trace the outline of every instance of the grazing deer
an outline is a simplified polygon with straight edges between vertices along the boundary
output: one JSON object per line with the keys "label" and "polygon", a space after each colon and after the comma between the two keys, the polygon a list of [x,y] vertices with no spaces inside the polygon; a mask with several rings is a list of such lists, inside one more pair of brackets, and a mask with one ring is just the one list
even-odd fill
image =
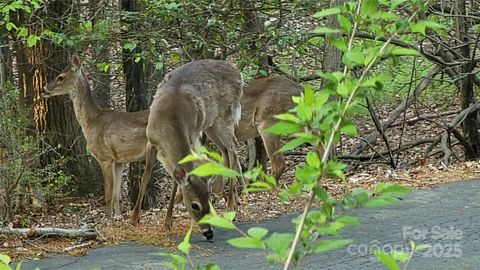
{"label": "grazing deer", "polygon": [[[272,174],[277,180],[281,177],[286,167],[284,159],[281,153],[276,152],[281,146],[281,137],[270,133],[264,130],[279,120],[272,117],[277,114],[285,113],[290,109],[294,107],[292,96],[299,96],[303,91],[303,87],[287,78],[283,76],[277,75],[273,76],[253,79],[243,91],[243,96],[241,100],[241,105],[242,111],[240,121],[235,131],[236,139],[241,142],[261,136],[268,156],[271,161]],[[212,184],[212,189],[214,194],[222,194],[223,190],[223,181],[217,177]]]}
{"label": "grazing deer", "polygon": [[73,103],[75,113],[87,142],[87,146],[100,165],[104,180],[106,211],[108,217],[112,217],[112,204],[114,216],[121,214],[119,205],[122,173],[126,163],[145,160],[147,140],[145,131],[149,114],[148,110],[136,112],[118,112],[100,108],[93,98],[88,80],[82,68],[80,59],[75,53],[71,59],[71,65],[65,69],[54,79],[45,86],[42,94],[43,98],[68,94]]}
{"label": "grazing deer", "polygon": [[[200,137],[203,131],[213,143],[221,150],[226,166],[235,170],[239,170],[236,141],[234,133],[235,126],[238,122],[240,117],[240,101],[242,94],[242,80],[239,71],[229,62],[218,60],[199,60],[184,65],[170,72],[159,85],[150,108],[150,112],[146,132],[148,140],[147,151],[147,165],[141,181],[140,189],[132,215],[132,223],[138,223],[140,208],[145,190],[150,177],[152,161],[156,156],[174,180],[170,200],[164,225],[169,228],[172,222],[172,212],[178,185],[183,197],[183,201],[188,211],[196,222],[210,212],[209,205],[210,198],[206,181],[196,176],[188,175],[189,171],[193,170],[197,164],[191,162],[181,165],[177,165],[179,160],[191,153],[199,143]],[[232,210],[237,206],[234,181],[230,181],[230,192],[227,202],[227,207]],[[213,232],[210,226],[204,224],[199,226],[207,239],[213,238]]]}

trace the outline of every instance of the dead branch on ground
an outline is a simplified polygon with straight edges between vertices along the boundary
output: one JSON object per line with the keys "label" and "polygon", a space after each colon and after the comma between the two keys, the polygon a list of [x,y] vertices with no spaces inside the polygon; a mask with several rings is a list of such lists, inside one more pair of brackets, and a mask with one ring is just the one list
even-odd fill
{"label": "dead branch on ground", "polygon": [[88,240],[97,238],[98,234],[91,226],[86,225],[81,227],[78,229],[68,229],[53,227],[39,228],[33,227],[35,228],[14,228],[0,227],[0,234],[19,234],[24,235],[31,238],[40,236],[44,235],[49,236],[58,236],[70,238],[75,238],[80,237]]}

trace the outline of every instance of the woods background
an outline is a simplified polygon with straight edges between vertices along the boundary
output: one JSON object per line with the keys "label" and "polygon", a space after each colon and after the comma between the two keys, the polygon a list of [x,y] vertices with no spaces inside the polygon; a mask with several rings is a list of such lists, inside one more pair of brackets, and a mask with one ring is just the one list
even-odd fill
{"label": "woods background", "polygon": [[[320,10],[341,4],[342,0],[320,1],[247,0],[241,1],[166,1],[146,0],[114,1],[88,0],[76,1],[8,0],[0,4],[0,210],[0,221],[10,220],[14,213],[32,204],[41,204],[60,194],[78,195],[101,194],[102,183],[98,165],[87,152],[85,141],[68,97],[64,96],[43,100],[40,96],[41,88],[64,67],[72,53],[78,52],[84,61],[97,102],[103,107],[117,110],[136,111],[148,108],[157,85],[168,71],[192,60],[210,58],[225,59],[237,63],[247,83],[251,78],[277,73],[321,89],[323,71],[339,70],[342,65],[341,43],[336,46],[326,45],[325,39],[335,41],[337,33],[325,31],[324,26],[336,28],[349,22],[330,18],[317,19],[314,15]],[[392,41],[397,47],[416,51],[418,56],[398,56],[384,61],[374,70],[375,76],[385,76],[387,83],[378,86],[378,91],[370,91],[359,100],[364,106],[355,120],[362,134],[359,138],[347,138],[337,152],[340,159],[384,163],[393,168],[441,162],[446,164],[479,158],[478,105],[476,98],[480,84],[479,71],[480,1],[438,1],[423,11],[416,23],[416,31]],[[384,41],[385,30],[392,26],[379,24],[375,27],[359,28],[354,42],[379,46],[376,40]],[[143,170],[140,164],[130,166],[129,181],[131,198],[136,199],[137,179]],[[395,14],[398,25],[413,12],[406,5]],[[146,207],[156,204],[155,182],[151,181]],[[391,14],[379,12],[375,15],[382,20]],[[413,154],[404,152],[413,149]]]}

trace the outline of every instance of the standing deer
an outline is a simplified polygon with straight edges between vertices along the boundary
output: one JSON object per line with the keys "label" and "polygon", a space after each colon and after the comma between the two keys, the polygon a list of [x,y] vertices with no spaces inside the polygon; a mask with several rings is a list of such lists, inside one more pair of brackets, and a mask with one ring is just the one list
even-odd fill
{"label": "standing deer", "polygon": [[[279,120],[272,117],[277,114],[285,113],[294,106],[291,96],[299,96],[303,91],[303,87],[287,78],[283,76],[276,75],[268,77],[253,79],[244,90],[241,105],[242,111],[240,121],[235,133],[237,140],[241,142],[261,136],[268,156],[271,161],[272,174],[277,180],[281,177],[286,167],[284,159],[281,153],[276,152],[281,146],[281,137],[270,133],[264,130]],[[223,182],[221,178],[216,178],[213,183],[213,194],[222,194],[223,190]]]}
{"label": "standing deer", "polygon": [[[191,162],[181,165],[177,165],[179,160],[191,153],[199,143],[200,137],[203,131],[213,143],[221,150],[226,167],[239,171],[236,142],[234,131],[240,117],[240,99],[242,95],[242,80],[239,71],[229,62],[218,60],[199,60],[184,65],[170,72],[159,85],[150,108],[150,112],[146,132],[148,140],[147,151],[147,165],[141,181],[140,189],[132,215],[132,223],[138,223],[140,208],[145,190],[150,177],[152,161],[156,157],[174,179],[172,191],[165,221],[165,227],[170,228],[172,221],[172,212],[178,185],[183,197],[183,201],[188,211],[196,222],[210,212],[209,205],[210,198],[206,181],[196,176],[188,175],[189,171],[193,170],[197,164]],[[230,181],[230,192],[227,202],[227,207],[232,210],[237,206],[234,181]],[[199,224],[202,234],[208,239],[213,238],[213,231],[209,225]]]}
{"label": "standing deer", "polygon": [[121,215],[119,206],[122,172],[126,163],[145,160],[147,140],[145,132],[149,113],[148,110],[136,112],[118,112],[100,108],[92,96],[89,83],[81,65],[80,59],[75,53],[71,59],[71,65],[65,69],[53,80],[46,85],[42,94],[44,98],[60,95],[68,94],[73,103],[75,113],[87,142],[87,146],[100,165],[104,180],[106,211],[108,217],[112,217],[112,204],[113,206],[113,216]]}

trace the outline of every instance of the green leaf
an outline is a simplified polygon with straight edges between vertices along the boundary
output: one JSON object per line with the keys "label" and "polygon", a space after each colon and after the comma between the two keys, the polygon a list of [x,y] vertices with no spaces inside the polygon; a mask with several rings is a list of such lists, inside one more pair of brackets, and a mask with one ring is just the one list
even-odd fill
{"label": "green leaf", "polygon": [[378,198],[374,198],[365,203],[365,207],[371,208],[375,208],[384,207],[392,204],[399,201],[399,199],[391,197],[376,197]]}
{"label": "green leaf", "polygon": [[233,170],[227,168],[222,165],[215,163],[210,162],[201,165],[197,167],[193,170],[188,173],[190,175],[196,175],[202,177],[214,175],[220,175],[229,178],[236,177],[240,175],[239,173]]}
{"label": "green leaf", "polygon": [[321,162],[319,157],[317,153],[315,152],[308,152],[306,156],[306,160],[308,165],[317,169],[320,169],[320,166]]}
{"label": "green leaf", "polygon": [[194,161],[199,159],[199,157],[196,153],[188,155],[179,161],[177,162],[180,164],[182,164]]}
{"label": "green leaf", "polygon": [[313,114],[313,108],[305,103],[306,102],[300,102],[295,109],[296,109],[297,115],[305,122],[309,122],[312,120]]}
{"label": "green leaf", "polygon": [[306,105],[310,105],[314,104],[314,93],[311,86],[312,85],[305,85],[304,88],[304,101]]}
{"label": "green leaf", "polygon": [[362,2],[362,4],[360,12],[362,16],[368,16],[374,14],[376,11],[377,13],[378,5],[378,0],[366,0]]}
{"label": "green leaf", "polygon": [[426,35],[426,28],[430,28],[434,30],[443,29],[447,28],[446,27],[446,26],[430,21],[422,20],[420,20],[410,25],[411,30],[415,33],[415,32],[420,33],[424,35]]}
{"label": "green leaf", "polygon": [[374,190],[382,195],[388,195],[386,194],[392,195],[403,196],[410,193],[412,189],[397,184],[389,183],[378,183]]}
{"label": "green leaf", "polygon": [[136,42],[131,41],[126,43],[123,46],[123,48],[129,50],[131,53],[137,46]]}
{"label": "green leaf", "polygon": [[273,117],[279,120],[292,122],[294,123],[298,123],[300,121],[295,115],[287,113],[283,114],[274,115]]}
{"label": "green leaf", "polygon": [[224,218],[228,220],[233,222],[234,218],[235,220],[236,212],[234,211],[227,211],[229,212],[225,212],[223,215]]}
{"label": "green leaf", "polygon": [[330,92],[328,91],[317,91],[315,94],[315,107],[320,107],[320,106],[325,104],[328,100],[330,96]]}
{"label": "green leaf", "polygon": [[27,28],[22,26],[21,28],[20,26],[17,32],[17,37],[26,37],[28,34],[28,30]]}
{"label": "green leaf", "polygon": [[349,51],[351,52],[347,52],[343,55],[342,60],[343,63],[349,66],[354,66],[363,65],[365,61],[365,57],[362,52],[356,51]]}
{"label": "green leaf", "polygon": [[341,128],[341,132],[347,135],[353,136],[357,136],[357,134],[358,136],[357,129],[354,125],[350,124],[346,125]]}
{"label": "green leaf", "polygon": [[316,183],[316,182],[320,176],[320,170],[314,168],[309,166],[306,166],[302,167],[298,166],[295,170],[295,175],[297,179],[297,181],[303,185],[310,185]]}
{"label": "green leaf", "polygon": [[294,235],[291,233],[273,233],[270,237],[265,240],[265,243],[268,248],[273,251],[277,253],[279,253],[286,252],[294,238]]}
{"label": "green leaf", "polygon": [[249,184],[246,189],[247,189],[248,192],[255,192],[266,191],[270,191],[274,188],[269,183],[258,181],[254,182]]}
{"label": "green leaf", "polygon": [[342,11],[341,10],[339,7],[332,7],[334,8],[325,9],[317,12],[312,16],[315,18],[322,18],[324,17],[333,15],[338,14]]}
{"label": "green leaf", "polygon": [[415,245],[414,248],[415,251],[420,251],[424,250],[428,248],[431,248],[431,244],[421,244],[419,245]]}
{"label": "green leaf", "polygon": [[190,236],[192,231],[192,227],[191,225],[185,236],[183,241],[178,245],[178,249],[182,252],[187,255],[190,253],[190,249],[191,247],[189,242],[190,240]]}
{"label": "green leaf", "polygon": [[28,47],[32,47],[36,45],[35,44],[40,40],[40,37],[35,35],[30,35],[27,40],[27,45]]}
{"label": "green leaf", "polygon": [[400,270],[400,268],[396,262],[393,257],[386,253],[378,250],[377,250],[373,252],[375,253],[374,254],[378,259],[381,262],[387,267],[391,270]]}
{"label": "green leaf", "polygon": [[284,134],[289,134],[301,131],[303,127],[303,126],[298,124],[289,122],[285,122],[281,121],[276,123],[269,128],[266,129],[266,131],[270,132],[270,133],[279,135]]}
{"label": "green leaf", "polygon": [[17,27],[14,23],[10,22],[8,22],[5,26],[7,30],[7,31],[11,31],[13,29],[17,29]]}
{"label": "green leaf", "polygon": [[331,38],[330,43],[335,47],[343,52],[346,52],[347,50],[347,44],[345,40],[340,38]]}
{"label": "green leaf", "polygon": [[233,238],[228,240],[227,242],[231,245],[238,248],[247,248],[260,249],[264,249],[266,248],[264,243],[260,240],[249,237],[239,237],[237,238]]}
{"label": "green leaf", "polygon": [[340,33],[342,32],[338,29],[333,29],[326,27],[319,27],[315,28],[312,32],[318,34],[327,34],[336,33]]}
{"label": "green leaf", "polygon": [[404,48],[394,48],[391,52],[392,55],[399,56],[421,56],[421,53],[416,50],[412,49]]}
{"label": "green leaf", "polygon": [[392,250],[391,252],[390,250],[390,254],[394,259],[394,260],[403,262],[404,263],[409,259],[410,255],[410,253],[406,252],[404,252],[396,250]]}
{"label": "green leaf", "polygon": [[407,1],[408,0],[392,0],[391,3],[391,9],[394,9],[399,5]]}
{"label": "green leaf", "polygon": [[344,83],[339,83],[337,87],[337,93],[341,96],[345,97],[348,96],[349,93],[351,89],[349,89],[347,85]]}
{"label": "green leaf", "polygon": [[361,224],[360,223],[357,217],[343,215],[337,218],[336,221],[341,223],[345,225],[353,226],[357,226]]}
{"label": "green leaf", "polygon": [[352,24],[348,18],[342,15],[339,15],[338,18],[339,23],[345,31],[345,32],[350,33],[350,32],[352,28]]}
{"label": "green leaf", "polygon": [[251,237],[255,239],[261,240],[262,238],[268,234],[268,230],[264,228],[260,227],[253,227],[249,229],[248,228],[247,234]]}
{"label": "green leaf", "polygon": [[213,263],[209,262],[204,266],[204,269],[207,270],[220,270],[220,267],[217,265]]}
{"label": "green leaf", "polygon": [[9,256],[2,254],[0,254],[0,262],[1,262],[7,265],[8,266],[11,262],[11,258]]}
{"label": "green leaf", "polygon": [[342,248],[352,243],[354,241],[350,239],[332,240],[328,239],[330,240],[321,240],[317,242],[314,246],[314,251],[315,253],[319,253],[337,249]]}
{"label": "green leaf", "polygon": [[306,143],[306,140],[302,138],[295,138],[297,139],[293,139],[288,142],[279,149],[278,148],[277,152],[281,153],[294,149],[303,144]]}
{"label": "green leaf", "polygon": [[319,186],[315,186],[313,189],[313,191],[316,197],[320,200],[324,202],[327,201],[328,197],[328,194],[324,188]]}
{"label": "green leaf", "polygon": [[[22,266],[22,262],[20,262],[16,265],[15,269],[17,270],[21,270]],[[41,269],[37,267],[36,269],[35,267],[35,270],[39,270]]]}
{"label": "green leaf", "polygon": [[231,221],[225,218],[218,216],[214,216],[210,214],[207,214],[197,223],[202,224],[209,224],[216,227],[227,229],[235,229],[236,227]]}

